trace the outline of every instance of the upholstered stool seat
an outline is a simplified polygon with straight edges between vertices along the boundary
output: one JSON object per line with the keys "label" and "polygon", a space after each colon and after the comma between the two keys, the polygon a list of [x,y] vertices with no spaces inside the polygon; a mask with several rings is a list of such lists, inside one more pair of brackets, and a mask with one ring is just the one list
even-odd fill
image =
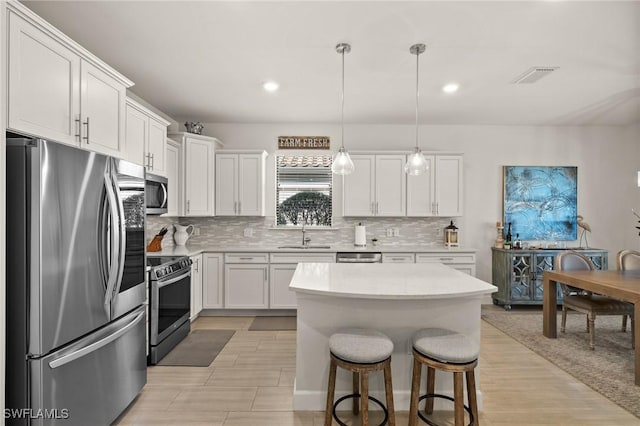
{"label": "upholstered stool seat", "polygon": [[[330,368],[325,417],[325,426],[330,426],[333,418],[341,425],[346,425],[336,416],[336,408],[338,404],[348,398],[354,398],[353,407],[353,413],[357,414],[361,409],[361,426],[368,426],[369,419],[368,400],[372,401],[381,407],[385,415],[382,426],[388,422],[390,426],[395,426],[395,415],[393,401],[390,363],[393,350],[393,342],[384,334],[375,330],[359,328],[342,329],[329,337],[329,344],[331,361]],[[340,398],[334,403],[336,374],[338,366],[353,373],[353,394],[347,395]],[[384,378],[387,408],[378,400],[368,395],[369,372],[384,370]],[[358,401],[364,401],[359,410]]]}
{"label": "upholstered stool seat", "polygon": [[[409,426],[416,426],[419,417],[430,425],[436,426],[436,424],[418,412],[419,400],[426,399],[425,414],[433,414],[434,398],[444,398],[454,402],[455,426],[462,426],[464,422],[464,410],[469,414],[469,425],[479,426],[474,370],[479,353],[479,343],[467,336],[450,330],[438,328],[428,328],[417,331],[412,337],[414,362],[413,366],[409,421]],[[452,372],[454,376],[454,397],[434,393],[435,387],[435,370]],[[427,393],[419,397],[421,373],[423,364],[427,366]],[[464,406],[463,373],[466,377],[469,406]]]}

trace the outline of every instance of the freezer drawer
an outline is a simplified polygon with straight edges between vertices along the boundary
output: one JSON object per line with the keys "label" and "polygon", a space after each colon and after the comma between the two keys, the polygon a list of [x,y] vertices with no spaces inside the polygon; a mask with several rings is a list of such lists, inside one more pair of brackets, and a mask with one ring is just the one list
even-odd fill
{"label": "freezer drawer", "polygon": [[54,419],[34,419],[33,425],[107,425],[113,422],[138,394],[146,382],[145,311],[143,305],[136,310],[66,348],[42,358],[30,361],[31,405],[33,413],[40,409],[52,410],[59,417],[69,417]]}

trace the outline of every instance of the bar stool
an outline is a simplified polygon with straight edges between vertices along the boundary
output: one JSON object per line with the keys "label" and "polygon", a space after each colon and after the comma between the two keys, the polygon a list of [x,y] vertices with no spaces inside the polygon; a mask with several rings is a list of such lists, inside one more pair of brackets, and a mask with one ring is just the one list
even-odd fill
{"label": "bar stool", "polygon": [[[346,399],[353,398],[353,413],[358,414],[358,401],[365,401],[361,406],[362,415],[361,420],[361,426],[369,426],[368,400],[372,401],[382,408],[385,416],[380,426],[386,424],[388,420],[390,426],[395,426],[395,415],[393,401],[391,371],[390,366],[393,349],[393,342],[384,334],[375,330],[359,328],[352,328],[338,331],[330,337],[329,342],[331,362],[329,376],[325,416],[325,426],[331,426],[333,416],[340,426],[347,426],[337,417],[336,410],[337,406]],[[353,394],[347,395],[340,398],[334,403],[336,372],[338,366],[349,371],[353,372]],[[369,372],[384,370],[384,380],[387,408],[379,400],[369,395]]]}
{"label": "bar stool", "polygon": [[[409,419],[409,426],[417,426],[418,417],[431,426],[438,426],[418,412],[419,401],[426,399],[425,414],[433,414],[434,398],[443,398],[454,402],[455,426],[464,426],[464,411],[468,412],[470,420],[469,425],[478,426],[479,422],[474,373],[479,352],[478,344],[467,336],[450,330],[434,328],[418,330],[413,336],[413,362],[412,384]],[[435,387],[435,369],[454,373],[454,397],[434,393]],[[427,365],[427,393],[419,397],[422,364]],[[464,372],[466,376],[468,402],[469,406],[464,406],[463,377]]]}

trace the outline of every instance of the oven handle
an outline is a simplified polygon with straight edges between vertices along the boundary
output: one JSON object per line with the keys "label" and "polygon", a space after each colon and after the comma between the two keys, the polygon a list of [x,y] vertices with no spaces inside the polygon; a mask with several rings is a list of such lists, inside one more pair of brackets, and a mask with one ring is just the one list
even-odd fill
{"label": "oven handle", "polygon": [[160,208],[167,208],[168,198],[168,194],[167,185],[163,183],[160,184],[163,192],[163,200],[161,203]]}
{"label": "oven handle", "polygon": [[191,276],[191,270],[190,270],[186,273],[178,276],[165,281],[158,281],[157,288],[159,289],[172,284],[185,278],[189,276]]}

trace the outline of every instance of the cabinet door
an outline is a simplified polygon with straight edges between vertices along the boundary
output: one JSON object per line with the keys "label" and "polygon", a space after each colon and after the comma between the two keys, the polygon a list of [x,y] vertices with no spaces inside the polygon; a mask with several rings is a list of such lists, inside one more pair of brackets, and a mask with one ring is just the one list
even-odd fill
{"label": "cabinet door", "polygon": [[168,180],[168,192],[167,211],[166,216],[178,216],[179,212],[179,195],[181,191],[180,178],[180,145],[170,140],[168,140],[166,144],[166,176]]}
{"label": "cabinet door", "polygon": [[297,301],[295,292],[289,289],[289,285],[296,269],[297,264],[272,264],[270,267],[270,308],[275,309],[289,309],[297,307]]}
{"label": "cabinet door", "polygon": [[463,181],[463,163],[462,156],[456,155],[449,156],[441,155],[435,156],[436,184],[436,206],[437,216],[451,217],[454,216],[462,216],[463,208],[463,199],[462,195]]}
{"label": "cabinet door", "polygon": [[167,129],[164,124],[150,117],[149,118],[148,135],[146,151],[149,155],[151,164],[150,170],[155,174],[163,176],[166,176],[166,160],[165,156],[166,150],[166,143]]}
{"label": "cabinet door", "polygon": [[382,263],[415,263],[415,257],[414,253],[383,253],[382,258]]}
{"label": "cabinet door", "polygon": [[427,217],[435,215],[435,157],[427,155],[425,158],[429,166],[428,172],[417,176],[407,176],[407,216],[416,217]]}
{"label": "cabinet door", "polygon": [[125,106],[126,88],[114,79],[88,62],[81,60],[81,146],[96,152],[118,157],[122,157],[124,153]]}
{"label": "cabinet door", "polygon": [[240,154],[238,157],[238,215],[243,216],[264,216],[265,212],[264,183],[264,158],[262,155],[248,154]]}
{"label": "cabinet door", "polygon": [[224,290],[225,296],[225,308],[268,308],[268,266],[263,264],[227,264],[225,267],[225,286]]}
{"label": "cabinet door", "polygon": [[128,161],[142,165],[147,166],[144,156],[145,152],[145,141],[147,140],[148,124],[148,116],[133,106],[127,104],[125,107],[125,153],[124,158]]}
{"label": "cabinet door", "polygon": [[536,281],[534,273],[534,269],[538,269],[536,265],[537,261],[529,254],[514,254],[510,256],[512,269],[510,272],[511,274],[509,300],[516,302],[524,302],[534,300],[537,288],[541,288]]}
{"label": "cabinet door", "polygon": [[75,146],[79,146],[79,122],[75,122],[80,117],[80,58],[62,45],[28,23],[13,13],[9,12],[8,60],[9,64],[8,83],[8,127],[13,130],[24,132]]}
{"label": "cabinet door", "polygon": [[214,148],[211,142],[185,137],[185,168],[184,172],[185,180],[184,186],[185,192],[185,204],[184,208],[186,216],[213,216],[213,198],[214,194],[213,185],[213,171],[214,165],[213,152]]}
{"label": "cabinet door", "polygon": [[225,216],[233,216],[237,215],[238,205],[237,193],[238,189],[238,156],[235,154],[216,154],[216,171],[215,175],[216,197],[216,201],[215,205],[216,215]]}
{"label": "cabinet door", "polygon": [[223,255],[219,254],[203,253],[203,308],[209,309],[224,308],[223,289]]}
{"label": "cabinet door", "polygon": [[190,316],[191,322],[197,318],[203,307],[203,284],[202,261],[202,255],[199,255],[190,257],[192,261],[191,292],[191,312]]}
{"label": "cabinet door", "polygon": [[397,217],[406,215],[406,174],[404,171],[404,165],[406,161],[406,156],[402,155],[376,155],[375,164],[376,164],[375,183],[376,204],[375,209],[376,216],[386,216]]}
{"label": "cabinet door", "polygon": [[351,155],[355,168],[354,172],[349,175],[343,176],[343,216],[360,216],[365,217],[374,215],[375,211],[375,155]]}

